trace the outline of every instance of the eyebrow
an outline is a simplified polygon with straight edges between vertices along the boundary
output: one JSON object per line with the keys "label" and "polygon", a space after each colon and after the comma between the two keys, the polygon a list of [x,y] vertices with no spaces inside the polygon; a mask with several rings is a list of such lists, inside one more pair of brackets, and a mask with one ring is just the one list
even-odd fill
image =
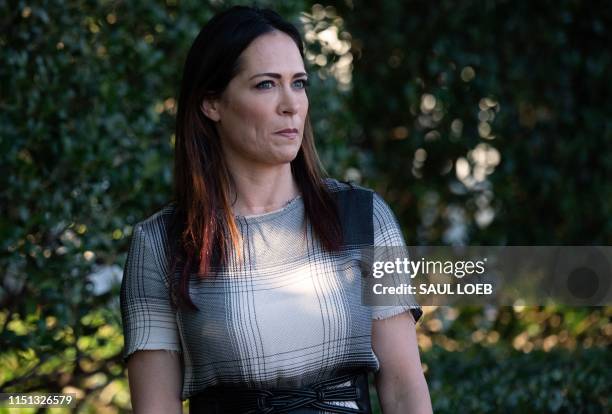
{"label": "eyebrow", "polygon": [[[265,73],[260,73],[252,76],[248,79],[250,80],[256,77],[265,76],[274,77],[272,78],[280,79],[281,75],[277,73],[273,73],[267,72]],[[294,78],[302,76],[308,76],[308,74],[304,72],[301,72],[294,74],[293,77]]]}

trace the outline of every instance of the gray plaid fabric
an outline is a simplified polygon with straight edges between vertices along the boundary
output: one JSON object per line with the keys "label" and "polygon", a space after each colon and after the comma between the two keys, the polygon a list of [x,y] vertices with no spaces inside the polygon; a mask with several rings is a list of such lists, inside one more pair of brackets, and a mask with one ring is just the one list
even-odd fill
{"label": "gray plaid fabric", "polygon": [[[301,197],[297,197],[280,210],[256,216],[236,217],[243,239],[243,258],[233,257],[229,267],[205,280],[192,279],[189,291],[200,312],[175,311],[170,302],[165,221],[173,211],[170,205],[136,225],[125,268],[121,291],[121,307],[125,342],[124,361],[136,350],[167,350],[180,352],[183,360],[184,374],[182,397],[183,401],[212,385],[229,384],[256,387],[288,387],[301,386],[355,369],[378,371],[379,362],[371,347],[371,320],[390,317],[410,309],[416,321],[423,312],[414,302],[400,306],[365,306],[361,304],[359,249],[346,249],[338,254],[324,251],[308,225],[306,235],[302,230],[304,218],[304,206]],[[372,194],[374,246],[404,246],[402,233],[391,210],[379,195],[369,190],[357,187]],[[348,190],[348,185],[327,178],[326,183],[332,191]],[[337,404],[356,408],[351,401]]]}

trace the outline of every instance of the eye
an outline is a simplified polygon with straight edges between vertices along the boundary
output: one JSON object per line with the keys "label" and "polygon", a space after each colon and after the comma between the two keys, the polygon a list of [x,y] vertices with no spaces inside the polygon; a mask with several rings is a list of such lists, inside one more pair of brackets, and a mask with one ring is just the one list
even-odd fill
{"label": "eye", "polygon": [[[269,84],[272,88],[275,84],[274,81],[270,80],[259,82],[256,86],[257,89],[270,89]],[[298,84],[300,89],[304,89],[310,85],[310,83],[308,79],[300,79],[293,82],[297,84]]]}
{"label": "eye", "polygon": [[259,89],[270,89],[266,87],[264,87],[261,85],[274,84],[274,82],[270,80],[265,80],[267,81],[263,81],[256,85],[256,88]]}
{"label": "eye", "polygon": [[309,86],[310,84],[309,80],[307,79],[298,79],[300,80],[296,80],[296,82],[302,82],[302,88],[305,88]]}

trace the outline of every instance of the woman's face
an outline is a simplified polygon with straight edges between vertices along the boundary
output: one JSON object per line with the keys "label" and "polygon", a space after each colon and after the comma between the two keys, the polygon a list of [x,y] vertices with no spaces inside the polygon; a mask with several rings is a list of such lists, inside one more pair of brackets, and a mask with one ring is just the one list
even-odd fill
{"label": "woman's face", "polygon": [[[241,54],[241,69],[238,75],[233,78],[219,100],[205,102],[202,107],[205,114],[215,122],[221,141],[225,157],[232,161],[253,164],[277,165],[291,162],[296,156],[301,145],[308,106],[308,100],[305,89],[307,78],[300,53],[292,38],[282,32],[276,31],[259,36]],[[296,129],[295,133],[282,134],[277,132],[286,129]]]}

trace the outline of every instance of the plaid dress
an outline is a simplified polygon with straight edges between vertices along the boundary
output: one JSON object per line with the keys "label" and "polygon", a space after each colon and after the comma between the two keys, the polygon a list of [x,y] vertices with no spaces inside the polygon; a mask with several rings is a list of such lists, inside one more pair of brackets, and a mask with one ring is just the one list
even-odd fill
{"label": "plaid dress", "polygon": [[[243,239],[242,258],[232,257],[229,266],[204,280],[191,278],[190,295],[200,312],[173,309],[169,293],[166,222],[174,210],[171,204],[136,225],[124,270],[120,299],[125,343],[123,354],[124,360],[137,350],[169,350],[181,353],[183,365],[182,400],[187,399],[211,386],[229,384],[253,387],[299,387],[346,371],[363,370],[377,372],[380,364],[371,346],[371,319],[382,319],[410,310],[416,322],[422,314],[421,307],[413,302],[399,306],[366,306],[361,303],[359,249],[347,248],[340,252],[325,252],[308,224],[304,232],[304,202],[299,195],[280,210],[255,216],[237,216],[236,220]],[[375,246],[404,246],[402,233],[390,208],[378,194],[370,190],[327,178],[326,183],[332,192],[351,191],[361,200],[368,200],[371,223],[355,215],[343,224],[344,229],[368,229]],[[335,403],[352,408],[352,401]]]}

